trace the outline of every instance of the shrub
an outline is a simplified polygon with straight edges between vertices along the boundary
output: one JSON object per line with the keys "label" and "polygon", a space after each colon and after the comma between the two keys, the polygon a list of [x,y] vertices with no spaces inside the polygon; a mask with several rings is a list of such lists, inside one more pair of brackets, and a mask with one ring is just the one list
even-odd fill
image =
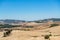
{"label": "shrub", "polygon": [[51,27],[58,26],[60,24],[51,24],[50,28]]}
{"label": "shrub", "polygon": [[27,28],[33,28],[33,26],[24,26]]}
{"label": "shrub", "polygon": [[6,37],[10,35],[12,30],[8,30],[7,28],[6,33],[5,31],[3,37]]}
{"label": "shrub", "polygon": [[13,25],[5,24],[1,27],[4,28],[11,28],[12,26]]}
{"label": "shrub", "polygon": [[5,25],[0,24],[0,28],[8,28],[17,27],[21,27],[21,25],[15,25],[3,24]]}
{"label": "shrub", "polygon": [[49,35],[45,35],[44,37],[45,39],[49,39],[50,36]]}

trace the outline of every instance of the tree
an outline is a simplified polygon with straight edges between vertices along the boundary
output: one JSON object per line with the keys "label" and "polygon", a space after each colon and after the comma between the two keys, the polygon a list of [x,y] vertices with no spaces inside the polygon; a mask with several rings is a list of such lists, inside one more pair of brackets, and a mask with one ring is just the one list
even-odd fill
{"label": "tree", "polygon": [[7,30],[9,29],[5,30],[6,32],[5,31],[3,37],[6,37],[10,35],[12,30]]}
{"label": "tree", "polygon": [[51,24],[50,28],[51,27],[58,26],[60,24]]}

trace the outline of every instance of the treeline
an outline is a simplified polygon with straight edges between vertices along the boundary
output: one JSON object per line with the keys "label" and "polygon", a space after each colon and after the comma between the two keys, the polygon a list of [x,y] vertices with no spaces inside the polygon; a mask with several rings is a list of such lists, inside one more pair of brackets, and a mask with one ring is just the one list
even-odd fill
{"label": "treeline", "polygon": [[15,25],[3,24],[5,25],[1,24],[0,23],[0,28],[8,28],[17,27],[21,27],[21,25]]}

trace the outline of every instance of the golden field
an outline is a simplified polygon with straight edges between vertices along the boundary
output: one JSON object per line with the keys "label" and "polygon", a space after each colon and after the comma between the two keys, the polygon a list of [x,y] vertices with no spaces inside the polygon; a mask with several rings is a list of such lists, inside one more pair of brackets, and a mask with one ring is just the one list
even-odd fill
{"label": "golden field", "polygon": [[3,37],[2,37],[4,32],[0,32],[0,40],[45,40],[44,37],[46,35],[50,34],[51,31],[52,36],[50,36],[50,40],[60,40],[60,26],[56,26],[56,27],[49,28],[41,30],[28,31],[17,30],[13,30],[10,35],[11,36]]}

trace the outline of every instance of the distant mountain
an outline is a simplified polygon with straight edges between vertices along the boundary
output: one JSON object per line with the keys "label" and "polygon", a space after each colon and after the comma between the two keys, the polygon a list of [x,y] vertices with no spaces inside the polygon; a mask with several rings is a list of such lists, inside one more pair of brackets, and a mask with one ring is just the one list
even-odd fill
{"label": "distant mountain", "polygon": [[60,18],[49,18],[51,19],[46,19],[40,20],[32,21],[35,22],[40,23],[50,21],[56,22],[54,21],[60,21]]}
{"label": "distant mountain", "polygon": [[[0,25],[0,28],[7,28],[18,27],[22,27],[20,23],[24,24],[26,21],[26,25],[24,25],[22,26],[31,25],[32,24],[32,26],[37,24],[37,23],[45,23],[49,21],[54,21],[52,22],[59,21],[60,21],[60,18],[49,18],[51,19],[46,19],[33,21],[28,21],[20,20],[12,20],[12,19],[0,20],[0,24],[6,24],[4,25]],[[13,23],[12,27],[11,24],[11,23]],[[45,25],[43,24],[43,28]],[[28,22],[32,22],[30,23]],[[35,21],[36,23],[34,23]],[[17,24],[14,24],[15,23]],[[9,25],[8,26],[8,24],[9,24]],[[41,24],[38,24],[39,25]],[[27,26],[27,27],[28,27],[29,26]]]}
{"label": "distant mountain", "polygon": [[4,20],[0,20],[0,22],[9,23],[14,23],[25,22],[24,20],[17,20],[8,19]]}
{"label": "distant mountain", "polygon": [[51,18],[49,19],[45,19],[41,20],[31,21],[19,20],[14,20],[10,19],[0,20],[0,22],[9,23],[15,23],[26,22],[38,22],[36,23],[46,22],[51,20],[52,21],[60,21],[60,18]]}
{"label": "distant mountain", "polygon": [[48,20],[56,21],[60,21],[60,18],[52,18],[48,19],[44,19],[43,21],[50,21]]}

